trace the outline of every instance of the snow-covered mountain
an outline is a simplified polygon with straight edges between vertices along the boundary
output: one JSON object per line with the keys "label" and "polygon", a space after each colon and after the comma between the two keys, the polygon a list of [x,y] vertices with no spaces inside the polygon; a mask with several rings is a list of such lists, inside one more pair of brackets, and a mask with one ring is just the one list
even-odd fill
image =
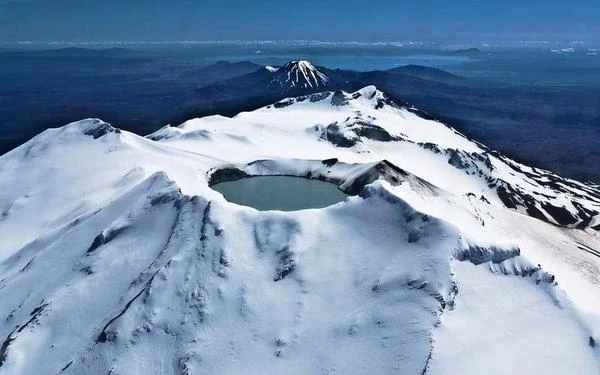
{"label": "snow-covered mountain", "polygon": [[290,62],[279,68],[266,67],[265,68],[273,73],[273,78],[269,84],[270,87],[289,88],[317,89],[326,87],[329,80],[329,78],[316,67],[308,61],[304,60],[295,60]]}
{"label": "snow-covered mountain", "polygon": [[[240,373],[263,374],[482,374],[598,374],[600,370],[600,234],[600,192],[597,187],[560,177],[550,172],[528,167],[494,152],[412,108],[399,106],[371,85],[353,93],[338,91],[291,98],[230,118],[214,116],[190,120],[177,127],[168,126],[144,138],[93,118],[45,131],[0,159],[0,374],[62,373],[67,374],[225,374]],[[242,176],[280,174],[328,180],[352,196],[328,208],[287,212],[261,211],[231,203],[208,185]]]}

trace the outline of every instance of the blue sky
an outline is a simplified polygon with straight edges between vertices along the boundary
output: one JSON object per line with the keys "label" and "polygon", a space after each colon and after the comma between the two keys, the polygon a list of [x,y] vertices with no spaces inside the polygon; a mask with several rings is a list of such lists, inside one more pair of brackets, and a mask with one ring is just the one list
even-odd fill
{"label": "blue sky", "polygon": [[340,41],[375,41],[424,40],[450,42],[541,40],[580,40],[597,43],[600,36],[600,0],[515,0],[493,1],[458,0],[451,1],[431,0],[348,0],[344,1],[310,0],[297,1],[185,0],[0,0],[0,41],[32,40],[37,41],[105,41],[114,40],[137,41],[200,40],[289,40],[308,39]]}

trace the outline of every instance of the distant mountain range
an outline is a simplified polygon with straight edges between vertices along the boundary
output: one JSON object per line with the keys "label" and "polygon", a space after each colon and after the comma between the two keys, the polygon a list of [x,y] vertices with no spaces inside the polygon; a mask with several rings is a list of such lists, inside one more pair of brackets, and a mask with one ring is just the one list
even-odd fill
{"label": "distant mountain range", "polygon": [[[455,75],[440,69],[416,65],[400,66],[389,70],[364,72],[325,68],[309,62],[296,62],[269,67],[249,62],[219,62],[203,67],[193,54],[184,51],[175,57],[163,50],[146,51],[118,48],[99,50],[68,48],[54,51],[24,51],[0,52],[0,115],[1,121],[0,154],[5,153],[43,129],[87,117],[100,117],[141,134],[148,134],[167,124],[178,124],[189,118],[217,114],[232,116],[242,111],[249,111],[290,96],[300,96],[326,90],[345,90],[351,92],[372,83],[399,102],[411,105],[439,120],[452,125],[464,133],[522,162],[559,172],[567,177],[600,182],[600,129],[600,90],[593,87],[528,87],[517,84],[507,86]],[[468,50],[450,52],[481,55],[481,51]]]}
{"label": "distant mountain range", "polygon": [[[441,84],[458,84],[469,85],[468,81],[464,78],[438,69],[414,65],[401,66],[387,71],[380,71],[362,72],[350,70],[332,69],[316,66],[305,60],[296,60],[279,67],[257,65],[255,71],[219,81],[197,88],[194,103],[203,112],[212,112],[228,115],[232,115],[244,110],[250,110],[287,97],[312,94],[327,90],[333,91],[337,90],[354,91],[371,83],[387,88],[396,86],[407,87],[436,88]],[[236,71],[241,63],[232,63],[226,64],[218,63],[222,75],[227,75],[224,71]],[[215,65],[203,68],[208,71],[215,69]],[[395,95],[397,100],[401,101],[401,95]],[[248,64],[243,68],[250,68]]]}

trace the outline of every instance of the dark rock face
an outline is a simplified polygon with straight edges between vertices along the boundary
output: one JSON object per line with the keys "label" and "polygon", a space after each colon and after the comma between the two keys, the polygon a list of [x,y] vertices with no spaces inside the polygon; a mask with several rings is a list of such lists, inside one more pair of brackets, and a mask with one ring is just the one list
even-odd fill
{"label": "dark rock face", "polygon": [[459,169],[465,169],[469,166],[468,165],[463,159],[457,150],[451,149],[447,150],[448,154],[449,152],[450,157],[448,161],[449,164]]}
{"label": "dark rock face", "polygon": [[358,121],[353,124],[356,128],[355,132],[357,135],[373,140],[385,142],[396,141],[402,140],[401,138],[390,135],[386,130],[379,126],[368,122],[362,121]]}
{"label": "dark rock face", "polygon": [[291,98],[290,99],[286,99],[275,103],[273,105],[274,108],[283,108],[291,105],[295,103],[296,101],[295,99]]}
{"label": "dark rock face", "polygon": [[[499,198],[506,207],[513,209],[523,209],[529,215],[553,224],[570,228],[585,229],[589,227],[594,217],[600,213],[594,206],[586,207],[576,199],[580,198],[600,204],[600,192],[597,186],[577,182],[565,179],[550,172],[534,168],[530,171],[524,169],[509,159],[501,155],[495,155],[516,172],[522,174],[527,178],[532,180],[538,185],[549,188],[556,193],[563,193],[574,198],[570,202],[575,211],[567,209],[567,207],[554,205],[550,202],[555,196],[529,192],[517,186],[512,185],[500,180],[494,181],[489,187],[495,187]],[[600,230],[600,226],[591,229]]]}
{"label": "dark rock face", "polygon": [[317,93],[310,95],[309,94],[309,98],[310,102],[318,102],[326,99],[331,94],[328,92],[320,92],[322,93]]}
{"label": "dark rock face", "polygon": [[2,367],[3,363],[6,361],[7,357],[8,348],[14,339],[12,336],[13,332],[14,334],[14,329],[7,337],[0,346],[0,367]]}
{"label": "dark rock face", "polygon": [[49,303],[45,303],[43,299],[41,304],[37,307],[33,309],[31,313],[29,314],[30,318],[26,322],[19,326],[18,325],[11,331],[3,342],[0,346],[0,368],[7,359],[8,355],[8,349],[12,342],[17,338],[18,334],[28,327],[37,323],[41,315],[49,305]]}
{"label": "dark rock face", "polygon": [[456,258],[461,261],[469,261],[474,264],[477,265],[484,263],[490,262],[497,264],[509,259],[520,255],[520,248],[512,248],[506,249],[494,247],[486,248],[472,245],[465,249],[462,249],[456,252]]}
{"label": "dark rock face", "polygon": [[499,248],[494,246],[487,248],[474,245],[470,245],[466,248],[457,250],[454,255],[457,260],[462,261],[468,261],[476,265],[480,265],[486,263],[490,263],[490,269],[494,272],[498,272],[504,275],[511,275],[531,278],[537,284],[548,284],[557,285],[555,276],[543,270],[539,264],[535,266],[524,264],[518,261],[505,263],[503,262],[513,258],[517,258],[520,254],[519,248]]}
{"label": "dark rock face", "polygon": [[361,139],[355,134],[350,134],[343,132],[341,126],[336,123],[334,123],[327,126],[324,133],[321,135],[321,139],[323,139],[333,144],[338,147],[348,148],[353,146],[357,144]]}
{"label": "dark rock face", "polygon": [[120,129],[115,128],[110,125],[99,120],[94,120],[95,124],[87,128],[84,132],[84,135],[91,136],[95,139],[99,138],[109,133],[117,133],[117,134],[121,133]]}
{"label": "dark rock face", "polygon": [[338,90],[333,93],[331,100],[331,105],[334,106],[341,106],[346,105],[349,103],[349,99],[342,90]]}
{"label": "dark rock face", "polygon": [[370,120],[365,119],[359,116],[353,118],[349,118],[342,123],[335,122],[327,126],[321,135],[321,139],[328,141],[336,146],[345,148],[353,146],[360,142],[362,138],[383,142],[398,141],[402,141],[403,138],[392,135],[383,128],[375,124]]}
{"label": "dark rock face", "polygon": [[439,154],[442,152],[439,147],[435,144],[430,142],[425,142],[427,143],[419,143],[418,145],[422,147],[424,149],[434,152],[435,154]]}
{"label": "dark rock face", "polygon": [[276,282],[282,280],[296,269],[298,260],[298,256],[293,250],[295,237],[300,229],[299,224],[295,221],[291,219],[280,221],[269,219],[265,219],[256,223],[254,227],[254,239],[257,250],[261,253],[274,255],[276,264],[273,279]]}
{"label": "dark rock face", "polygon": [[217,169],[209,175],[209,187],[220,182],[230,181],[234,181],[245,178],[250,176],[245,172],[237,168],[228,167],[228,168]]}
{"label": "dark rock face", "polygon": [[149,203],[153,206],[164,204],[175,201],[180,195],[181,191],[179,189],[178,191],[161,194],[153,198]]}
{"label": "dark rock face", "polygon": [[88,254],[92,252],[105,243],[105,238],[103,233],[101,233],[95,237],[92,243],[86,252],[86,254]]}
{"label": "dark rock face", "polygon": [[296,268],[296,257],[294,253],[286,246],[278,252],[279,257],[279,261],[276,269],[276,273],[274,277],[274,281],[279,281],[285,278],[289,274]]}
{"label": "dark rock face", "polygon": [[497,193],[500,199],[505,206],[512,209],[517,209],[520,203],[516,198],[517,194],[514,194],[514,190],[508,185],[502,185],[497,187]]}
{"label": "dark rock face", "polygon": [[101,246],[108,243],[116,238],[120,234],[124,232],[128,227],[121,227],[107,230],[103,232],[96,236],[91,245],[86,252],[87,255],[91,253]]}
{"label": "dark rock face", "polygon": [[575,215],[564,207],[559,207],[543,201],[543,198],[537,198],[526,192],[501,181],[498,184],[496,189],[498,196],[502,202],[507,208],[516,209],[522,208],[531,216],[547,222],[566,227],[576,227],[580,229],[585,228],[592,219],[598,213],[580,206],[573,202],[573,206],[579,210]]}
{"label": "dark rock face", "polygon": [[357,177],[348,185],[342,184],[341,189],[347,194],[364,196],[363,188],[367,185],[379,179],[385,180],[394,186],[398,185],[403,182],[412,179],[424,187],[434,189],[432,185],[425,181],[407,172],[386,160],[381,160],[383,161],[374,164]]}
{"label": "dark rock face", "polygon": [[493,180],[490,176],[490,172],[494,169],[488,154],[485,152],[471,152],[471,153],[455,149],[445,149],[442,151],[435,145],[431,144],[423,144],[423,148],[429,149],[434,152],[438,151],[444,153],[449,156],[448,163],[458,169],[464,170],[466,174],[474,175],[476,174],[486,179],[489,184]]}
{"label": "dark rock face", "polygon": [[558,207],[551,204],[542,202],[541,205],[545,212],[547,212],[559,225],[564,226],[569,226],[575,224],[578,220],[578,218],[574,216],[564,207]]}

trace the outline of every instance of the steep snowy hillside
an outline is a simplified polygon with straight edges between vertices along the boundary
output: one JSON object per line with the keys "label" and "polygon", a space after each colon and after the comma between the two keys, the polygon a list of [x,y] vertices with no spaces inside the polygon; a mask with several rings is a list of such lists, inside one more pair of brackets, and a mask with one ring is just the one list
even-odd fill
{"label": "steep snowy hillside", "polygon": [[[600,192],[597,187],[562,178],[550,172],[528,167],[500,155],[412,108],[400,107],[371,85],[353,93],[327,92],[289,99],[230,118],[214,116],[190,120],[177,127],[167,126],[144,138],[93,118],[45,131],[0,160],[0,374],[200,374],[366,374],[598,374],[600,370]],[[290,175],[329,181],[350,195],[345,201],[325,208],[296,211],[261,211],[231,203],[209,186],[216,183],[255,175]],[[295,82],[323,83],[323,77],[306,67],[289,76]]]}

